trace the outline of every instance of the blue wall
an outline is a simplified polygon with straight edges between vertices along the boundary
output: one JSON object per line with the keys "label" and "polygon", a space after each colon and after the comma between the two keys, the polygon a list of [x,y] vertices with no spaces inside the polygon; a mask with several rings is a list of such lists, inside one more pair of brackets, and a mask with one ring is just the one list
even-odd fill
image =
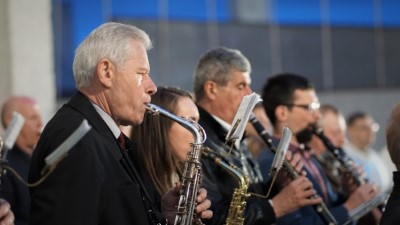
{"label": "blue wall", "polygon": [[[60,62],[56,62],[57,70],[57,88],[60,96],[69,96],[75,89],[72,71],[73,52],[79,44],[88,34],[93,29],[108,20],[119,21],[119,20],[154,21],[167,17],[169,21],[182,21],[188,23],[205,24],[209,19],[208,5],[209,0],[165,0],[110,0],[106,1],[92,0],[53,0],[53,5],[57,4],[63,8],[62,25],[69,24],[68,28],[60,27],[54,30],[63,31],[56,35],[63,35],[68,40],[55,46],[56,50],[61,55]],[[321,9],[320,0],[271,0],[273,14],[265,20],[265,25],[271,22],[284,26],[314,27],[321,25],[321,18],[325,19],[326,15],[321,16]],[[330,0],[329,5],[329,15],[328,20],[332,27],[365,28],[374,27],[377,19],[374,8],[374,0]],[[400,28],[400,0],[381,0],[381,23],[386,28]],[[236,16],[237,11],[234,0],[215,0],[216,14],[213,19],[222,24],[243,22]],[[160,13],[160,2],[168,2],[167,11]],[[54,14],[53,18],[57,19],[59,15]]]}

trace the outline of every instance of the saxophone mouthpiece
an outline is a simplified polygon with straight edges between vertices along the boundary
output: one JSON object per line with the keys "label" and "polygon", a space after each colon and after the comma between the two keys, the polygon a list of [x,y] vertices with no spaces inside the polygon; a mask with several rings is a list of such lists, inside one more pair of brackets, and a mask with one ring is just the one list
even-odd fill
{"label": "saxophone mouthpiece", "polygon": [[158,115],[160,111],[158,107],[153,104],[149,103],[147,103],[146,105],[145,103],[146,110],[147,112],[152,114],[153,115]]}

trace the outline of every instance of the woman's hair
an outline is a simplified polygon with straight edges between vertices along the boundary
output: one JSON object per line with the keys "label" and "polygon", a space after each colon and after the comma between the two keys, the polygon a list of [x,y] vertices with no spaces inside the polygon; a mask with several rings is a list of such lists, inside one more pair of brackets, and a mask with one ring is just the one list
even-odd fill
{"label": "woman's hair", "polygon": [[[170,188],[174,186],[173,180],[173,176],[181,176],[181,170],[183,163],[181,162],[174,156],[172,147],[168,135],[173,123],[172,120],[163,116],[155,116],[150,114],[146,114],[141,125],[132,128],[132,139],[138,144],[138,151],[139,161],[150,177],[157,190],[161,196],[167,192]],[[178,103],[179,99],[184,97],[192,99],[192,96],[187,92],[178,88],[170,87],[158,87],[157,92],[152,97],[152,103],[174,114],[176,114],[178,110]]]}

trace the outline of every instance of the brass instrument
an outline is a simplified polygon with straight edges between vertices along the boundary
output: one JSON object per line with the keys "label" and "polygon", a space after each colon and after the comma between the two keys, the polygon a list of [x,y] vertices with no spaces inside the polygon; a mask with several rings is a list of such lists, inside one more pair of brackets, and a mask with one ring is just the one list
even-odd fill
{"label": "brass instrument", "polygon": [[187,156],[184,167],[182,179],[182,188],[180,191],[180,196],[177,208],[177,214],[175,218],[174,225],[180,225],[203,224],[195,212],[197,194],[202,180],[202,172],[201,157],[202,145],[206,139],[206,134],[204,130],[200,125],[193,121],[184,119],[177,116],[153,104],[148,103],[146,106],[146,110],[156,115],[162,115],[178,123],[192,133],[194,137],[194,143],[191,143],[191,148]]}
{"label": "brass instrument", "polygon": [[[260,122],[257,119],[254,115],[255,114],[251,114],[249,120],[252,124],[257,132],[261,137],[264,141],[269,149],[273,152],[276,153],[276,148],[272,143],[272,139],[271,137]],[[338,225],[338,223],[334,217],[329,210],[325,203],[322,201],[321,203],[314,205],[313,206],[316,212],[327,225]],[[300,176],[298,172],[295,169],[290,163],[290,162],[285,159],[283,162],[283,166],[286,170],[291,179],[295,179]],[[319,196],[315,195],[310,198],[316,198]]]}
{"label": "brass instrument", "polygon": [[231,163],[225,162],[224,157],[220,155],[207,147],[203,149],[203,155],[212,159],[213,159],[216,164],[220,166],[227,171],[238,180],[239,186],[234,191],[231,202],[226,222],[226,225],[244,225],[244,212],[246,205],[247,198],[251,195],[247,192],[250,182],[248,177],[244,176],[240,169]]}

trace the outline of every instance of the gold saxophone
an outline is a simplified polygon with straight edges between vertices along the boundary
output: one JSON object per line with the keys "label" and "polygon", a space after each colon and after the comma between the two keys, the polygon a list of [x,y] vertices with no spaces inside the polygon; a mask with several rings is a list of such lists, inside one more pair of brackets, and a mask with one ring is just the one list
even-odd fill
{"label": "gold saxophone", "polygon": [[194,121],[181,118],[153,104],[149,103],[146,106],[146,110],[156,115],[162,115],[178,123],[192,133],[194,137],[194,141],[191,145],[191,148],[187,156],[184,167],[182,181],[182,188],[180,191],[180,196],[177,208],[177,214],[175,218],[174,225],[191,225],[193,224],[198,225],[203,224],[202,222],[195,212],[196,202],[197,195],[202,181],[202,172],[201,155],[202,145],[206,139],[206,133],[202,127]]}
{"label": "gold saxophone", "polygon": [[224,158],[221,154],[217,153],[209,148],[205,147],[202,152],[204,156],[208,157],[214,160],[215,163],[220,166],[227,171],[238,180],[239,187],[235,189],[232,198],[226,222],[226,225],[244,225],[244,212],[246,205],[247,198],[251,195],[247,192],[250,182],[248,177],[243,175],[239,168],[229,162],[225,162]]}

